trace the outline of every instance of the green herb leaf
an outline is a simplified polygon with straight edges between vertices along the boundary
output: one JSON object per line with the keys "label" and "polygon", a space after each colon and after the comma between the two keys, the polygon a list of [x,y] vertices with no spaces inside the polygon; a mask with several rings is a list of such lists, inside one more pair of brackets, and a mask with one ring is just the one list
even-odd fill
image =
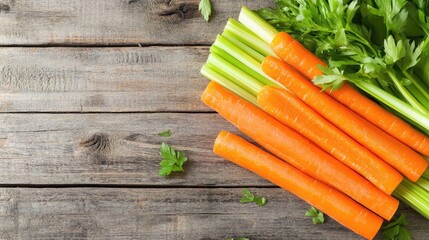
{"label": "green herb leaf", "polygon": [[171,130],[168,130],[158,133],[158,136],[165,137],[170,137],[171,135]]}
{"label": "green herb leaf", "polygon": [[385,41],[384,43],[385,59],[386,64],[393,64],[397,62],[399,60],[405,57],[407,53],[402,40],[400,40],[396,43],[395,44],[395,39],[390,35]]}
{"label": "green herb leaf", "polygon": [[305,214],[305,216],[310,217],[312,217],[312,220],[314,224],[320,224],[324,223],[324,216],[323,212],[322,212],[318,210],[312,206],[312,207],[309,208]]}
{"label": "green herb leaf", "polygon": [[382,236],[384,240],[411,240],[411,233],[405,228],[408,224],[408,222],[406,218],[406,215],[402,213],[399,218],[394,219],[385,226],[383,228]]}
{"label": "green herb leaf", "polygon": [[267,200],[263,197],[256,196],[247,189],[243,189],[243,192],[244,196],[240,199],[240,203],[245,203],[254,202],[259,206],[264,206],[266,204]]}
{"label": "green herb leaf", "polygon": [[199,10],[201,14],[206,21],[209,21],[209,19],[212,14],[212,5],[211,0],[200,0],[199,6]]}
{"label": "green herb leaf", "polygon": [[172,147],[165,143],[162,143],[160,150],[160,153],[163,158],[159,165],[161,166],[159,173],[160,176],[167,176],[171,174],[171,172],[184,172],[183,165],[187,160],[187,159],[184,153],[180,151],[177,151]]}

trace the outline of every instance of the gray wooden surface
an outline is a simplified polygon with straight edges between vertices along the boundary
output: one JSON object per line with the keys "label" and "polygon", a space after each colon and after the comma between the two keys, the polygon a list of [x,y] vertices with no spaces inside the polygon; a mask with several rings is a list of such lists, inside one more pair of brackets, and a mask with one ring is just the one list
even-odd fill
{"label": "gray wooden surface", "polygon": [[[228,17],[236,17],[241,5],[245,4],[253,8],[270,5],[270,1],[254,0],[213,0],[216,13],[209,24],[203,21],[197,10],[198,0],[78,0],[72,1],[50,0],[0,0],[0,239],[225,239],[229,237],[248,237],[253,240],[262,239],[361,239],[329,218],[326,224],[314,226],[304,214],[309,205],[251,173],[215,156],[210,149],[217,134],[222,128],[238,133],[236,129],[201,103],[199,97],[207,82],[198,72],[208,53],[208,46],[221,30]],[[189,158],[185,173],[165,178],[157,176],[160,144],[164,141],[185,152]],[[410,209],[402,206],[400,212],[407,213],[414,239],[428,239],[429,222]],[[238,202],[244,187],[268,198],[265,208],[250,204],[243,205]],[[157,133],[170,128],[173,136],[167,138],[158,137]]]}

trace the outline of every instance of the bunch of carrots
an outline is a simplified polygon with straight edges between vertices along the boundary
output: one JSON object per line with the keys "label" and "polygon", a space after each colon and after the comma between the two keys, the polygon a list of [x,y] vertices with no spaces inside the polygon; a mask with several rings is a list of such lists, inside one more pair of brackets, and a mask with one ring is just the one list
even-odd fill
{"label": "bunch of carrots", "polygon": [[[243,7],[238,20],[230,19],[222,33],[211,47],[211,54],[200,72],[211,81],[201,96],[202,101],[217,112],[265,149],[264,150],[231,133],[222,130],[214,143],[214,152],[224,158],[267,179],[309,203],[354,232],[370,240],[378,233],[384,219],[389,221],[397,210],[401,200],[429,219],[428,164],[424,156],[429,156],[429,138],[357,91],[353,86],[346,84],[336,91],[322,91],[309,80],[322,73],[318,67],[327,65],[285,32],[278,33],[275,29],[249,9]],[[269,34],[260,35],[261,31]]]}

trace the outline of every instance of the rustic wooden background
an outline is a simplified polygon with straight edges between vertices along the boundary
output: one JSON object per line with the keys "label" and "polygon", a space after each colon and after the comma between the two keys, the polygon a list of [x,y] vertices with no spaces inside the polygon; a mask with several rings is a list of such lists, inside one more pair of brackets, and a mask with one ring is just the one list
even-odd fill
{"label": "rustic wooden background", "polygon": [[[314,226],[304,214],[309,205],[253,174],[215,156],[211,149],[216,134],[222,129],[238,131],[198,101],[206,81],[198,72],[208,54],[208,48],[229,17],[236,17],[242,4],[254,8],[270,5],[270,1],[256,0],[213,0],[215,15],[208,24],[198,14],[198,0],[0,0],[0,239],[225,239],[229,237],[247,237],[251,239],[357,239],[360,238],[330,219],[323,225]],[[176,174],[167,178],[157,176],[160,158],[158,152],[162,140],[186,152],[189,159],[185,174]],[[410,209],[402,207],[410,221],[410,229],[416,239],[428,239],[429,222]],[[269,199],[265,207],[238,204],[243,186]],[[160,138],[157,133],[170,128],[173,135],[169,138]]]}

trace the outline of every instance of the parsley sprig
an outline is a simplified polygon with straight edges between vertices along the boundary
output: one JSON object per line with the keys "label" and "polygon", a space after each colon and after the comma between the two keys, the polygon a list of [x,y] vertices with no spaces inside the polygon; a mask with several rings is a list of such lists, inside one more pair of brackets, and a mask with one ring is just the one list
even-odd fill
{"label": "parsley sprig", "polygon": [[254,202],[259,206],[263,206],[265,205],[267,201],[266,198],[258,196],[256,196],[247,189],[243,189],[243,192],[244,196],[240,199],[240,203],[245,203]]}
{"label": "parsley sprig", "polygon": [[177,151],[172,147],[165,143],[162,143],[161,147],[160,148],[160,153],[163,158],[159,165],[161,166],[159,173],[160,176],[167,176],[171,174],[171,172],[184,172],[183,164],[187,161],[187,157],[185,155],[182,151]]}
{"label": "parsley sprig", "polygon": [[159,135],[157,136],[166,137],[170,137],[171,135],[171,130],[166,130],[157,134]]}
{"label": "parsley sprig", "polygon": [[310,217],[312,217],[312,220],[314,224],[321,224],[325,221],[323,212],[320,211],[312,206],[306,211],[305,216]]}
{"label": "parsley sprig", "polygon": [[384,240],[411,240],[411,233],[405,228],[408,224],[408,219],[407,221],[406,216],[403,212],[398,219],[397,218],[392,221],[385,226],[383,227],[382,236]]}
{"label": "parsley sprig", "polygon": [[205,21],[209,21],[210,16],[211,16],[213,11],[212,10],[212,5],[211,0],[200,0],[199,6],[199,10],[201,14],[205,20]]}

